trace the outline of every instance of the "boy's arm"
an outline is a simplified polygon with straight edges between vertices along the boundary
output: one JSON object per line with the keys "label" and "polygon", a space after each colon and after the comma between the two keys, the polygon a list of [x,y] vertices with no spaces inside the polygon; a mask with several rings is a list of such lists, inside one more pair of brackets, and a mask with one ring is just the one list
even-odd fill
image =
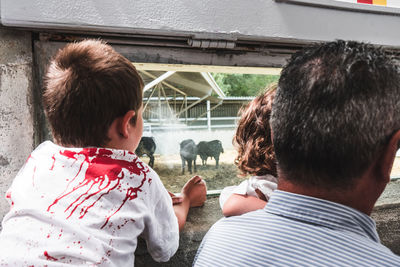
{"label": "boy's arm", "polygon": [[180,231],[182,231],[184,227],[189,209],[190,205],[188,198],[184,198],[180,204],[176,204],[172,207],[174,207],[175,214],[178,220],[179,230]]}
{"label": "boy's arm", "polygon": [[256,197],[244,195],[234,194],[232,194],[226,201],[222,209],[223,213],[223,215],[227,217],[230,216],[240,215],[245,213],[259,209],[263,209],[267,203],[267,201],[261,199]]}
{"label": "boy's arm", "polygon": [[174,207],[175,214],[178,220],[179,228],[180,232],[184,227],[188,212],[190,207],[195,207],[202,206],[206,199],[206,186],[204,181],[199,176],[195,176],[186,183],[182,189],[181,194],[182,200],[179,204],[175,204]]}

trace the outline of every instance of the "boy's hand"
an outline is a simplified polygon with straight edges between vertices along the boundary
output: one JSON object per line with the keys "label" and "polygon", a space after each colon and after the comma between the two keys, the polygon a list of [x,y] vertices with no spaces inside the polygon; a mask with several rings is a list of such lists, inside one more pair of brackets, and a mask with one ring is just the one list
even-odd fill
{"label": "boy's hand", "polygon": [[189,199],[190,203],[190,207],[195,207],[202,206],[206,200],[206,194],[207,188],[204,180],[199,176],[194,176],[186,183],[182,189],[181,193],[184,198],[186,197]]}
{"label": "boy's hand", "polygon": [[179,196],[177,196],[174,194],[168,191],[168,192],[172,199],[173,205],[179,204],[183,202],[183,197]]}

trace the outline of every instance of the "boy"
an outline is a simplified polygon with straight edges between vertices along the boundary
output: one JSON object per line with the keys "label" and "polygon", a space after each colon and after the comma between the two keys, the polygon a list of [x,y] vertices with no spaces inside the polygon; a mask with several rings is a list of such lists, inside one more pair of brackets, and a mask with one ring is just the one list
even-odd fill
{"label": "boy", "polygon": [[202,205],[205,200],[206,186],[200,177],[194,177],[182,188],[182,198],[173,200],[179,204],[172,205],[171,197],[163,186],[157,174],[134,154],[141,137],[143,128],[142,111],[142,93],[143,83],[132,63],[101,41],[88,40],[78,43],[70,44],[58,52],[50,65],[45,78],[45,90],[43,96],[44,109],[51,128],[55,143],[45,142],[32,152],[25,165],[18,174],[6,195],[11,205],[11,211],[4,217],[2,232],[0,236],[0,265],[19,266],[60,266],[64,264],[74,265],[133,266],[138,235],[146,240],[149,252],[156,261],[167,261],[177,251],[179,239],[178,228],[183,229],[189,207]]}

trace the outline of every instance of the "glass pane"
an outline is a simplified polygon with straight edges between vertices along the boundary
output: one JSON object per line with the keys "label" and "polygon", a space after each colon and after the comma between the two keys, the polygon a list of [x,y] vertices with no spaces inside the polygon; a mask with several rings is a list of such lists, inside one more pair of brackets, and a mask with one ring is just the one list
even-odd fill
{"label": "glass pane", "polygon": [[[263,91],[270,84],[278,81],[279,75],[242,74],[234,73],[211,73],[208,78],[199,72],[176,72],[158,84],[144,91],[144,110],[143,115],[145,124],[143,136],[152,137],[156,146],[154,153],[154,170],[158,173],[166,188],[172,192],[179,192],[188,179],[195,175],[199,175],[206,181],[208,190],[218,190],[230,185],[238,185],[245,177],[240,176],[237,168],[234,163],[237,153],[232,144],[233,136],[235,132],[239,109]],[[210,153],[220,158],[217,167],[215,157],[210,156],[203,164],[200,156],[196,156],[196,171],[192,168],[192,175],[188,172],[187,161],[183,175],[180,148],[181,141],[192,139],[197,148],[201,141],[209,142],[215,140],[220,140],[224,152],[220,153],[216,147],[212,148]],[[150,84],[168,71],[140,70],[146,85]],[[212,88],[213,81],[219,88]],[[144,154],[144,162],[150,162]]]}

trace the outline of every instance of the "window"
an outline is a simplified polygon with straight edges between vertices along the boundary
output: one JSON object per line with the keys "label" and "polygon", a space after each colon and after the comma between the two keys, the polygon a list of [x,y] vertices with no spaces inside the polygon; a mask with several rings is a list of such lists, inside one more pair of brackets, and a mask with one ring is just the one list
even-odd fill
{"label": "window", "polygon": [[[234,163],[237,153],[232,144],[232,140],[235,132],[239,109],[263,91],[267,85],[278,81],[280,68],[232,68],[220,66],[200,66],[133,63],[141,74],[146,84],[144,92],[144,136],[153,138],[156,145],[154,167],[167,189],[173,192],[179,192],[188,179],[194,175],[200,175],[207,182],[208,190],[218,190],[228,186],[240,183],[244,178],[238,176],[239,172]],[[183,168],[180,151],[193,153],[190,145],[186,148],[181,148],[180,144],[189,140],[193,140],[195,148],[202,150],[200,142],[221,141],[222,148],[208,144],[208,159],[202,160],[199,150],[195,162],[191,162],[192,166],[186,161]],[[224,73],[210,72],[211,71],[224,71]]]}
{"label": "window", "polygon": [[[193,95],[179,93],[179,91],[185,92],[185,84],[180,85],[166,80],[146,90],[144,97],[144,103],[147,107],[144,113],[146,125],[143,136],[154,136],[156,141],[155,161],[154,168],[161,176],[167,189],[173,192],[178,192],[186,180],[191,177],[186,168],[185,175],[181,175],[181,160],[179,154],[179,143],[185,139],[193,139],[195,143],[217,139],[221,140],[224,151],[221,155],[219,169],[215,169],[216,160],[208,158],[206,167],[202,167],[200,156],[196,161],[198,172],[194,173],[204,176],[207,182],[209,190],[219,190],[228,185],[238,184],[243,178],[237,176],[237,169],[233,162],[236,155],[232,145],[232,140],[239,107],[252,99],[252,96],[230,96],[226,94],[222,95],[218,88],[213,88],[210,93],[204,87],[212,88],[211,83],[215,82],[223,93],[221,82],[222,73],[250,75],[260,74],[279,75],[279,69],[293,52],[301,48],[301,44],[264,44],[257,45],[254,41],[250,44],[242,44],[236,48],[242,52],[209,50],[180,48],[175,50],[165,46],[157,46],[153,43],[149,46],[131,45],[127,41],[111,38],[106,40],[117,50],[133,62],[143,62],[147,60],[147,63],[134,63],[148,84],[155,79],[168,72],[179,72],[169,75],[172,80],[181,77],[185,80],[186,85],[196,83],[200,84],[204,90],[192,91]],[[51,139],[42,111],[41,102],[42,76],[49,60],[57,50],[65,45],[67,40],[73,40],[91,36],[82,37],[45,34],[38,34],[34,44],[34,60],[36,64],[35,96],[37,100],[36,109],[36,129],[35,134],[36,146],[46,139]],[[400,158],[396,158],[392,173],[392,181],[379,201],[383,203],[392,203],[398,194],[396,188],[400,182]],[[179,112],[179,116],[167,116]],[[174,86],[176,90],[171,89],[167,84]],[[145,155],[144,161],[149,162]],[[205,77],[202,73],[209,73]],[[168,179],[162,178],[168,175]],[[209,87],[203,86],[208,83]]]}

